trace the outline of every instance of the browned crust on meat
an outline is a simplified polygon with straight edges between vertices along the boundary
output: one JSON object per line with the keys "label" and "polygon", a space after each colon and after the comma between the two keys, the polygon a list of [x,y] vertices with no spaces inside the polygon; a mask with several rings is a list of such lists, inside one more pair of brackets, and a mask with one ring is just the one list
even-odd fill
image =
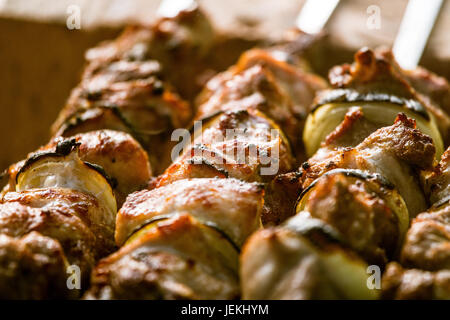
{"label": "browned crust on meat", "polygon": [[450,174],[449,170],[450,162],[450,147],[443,154],[439,163],[434,169],[429,176],[426,181],[427,192],[428,192],[430,197],[430,201],[433,206],[439,206],[446,203],[440,203],[442,200],[446,201],[450,193]]}
{"label": "browned crust on meat", "polygon": [[264,226],[277,225],[284,221],[295,214],[295,203],[302,189],[300,180],[301,174],[297,172],[289,172],[291,173],[281,174],[277,176],[270,182],[266,185],[265,190],[264,206],[262,213],[262,222]]}
{"label": "browned crust on meat", "polygon": [[0,233],[0,299],[58,299],[74,297],[78,292],[70,292],[67,288],[66,281],[67,277],[64,251],[58,241],[34,231],[20,237],[11,237]]}
{"label": "browned crust on meat", "polygon": [[411,71],[404,70],[397,64],[391,51],[384,48],[380,48],[374,51],[367,48],[362,48],[355,55],[355,60],[353,64],[346,64],[332,68],[329,74],[331,84],[336,88],[354,89],[361,94],[375,94],[377,93],[388,94],[405,99],[411,99],[420,103],[430,113],[437,119],[437,124],[443,139],[447,145],[450,135],[450,88],[448,83],[445,79],[441,78],[422,68]]}
{"label": "browned crust on meat", "polygon": [[450,270],[444,270],[437,272],[430,272],[417,269],[404,269],[397,263],[390,263],[386,271],[383,276],[382,283],[382,297],[385,299],[410,300],[415,300],[424,299],[428,300],[433,299],[450,299]]}
{"label": "browned crust on meat", "polygon": [[394,254],[400,237],[398,223],[398,219],[394,213],[380,196],[370,189],[364,181],[338,174],[338,175],[325,176],[316,184],[308,198],[306,208],[312,217],[320,219],[340,232],[345,243],[361,255],[365,260],[378,265],[384,265]]}
{"label": "browned crust on meat", "polygon": [[199,179],[179,180],[165,186],[149,191],[145,190],[131,194],[117,215],[116,240],[118,245],[123,244],[133,232],[137,230],[153,218],[166,215],[173,216],[180,212],[187,212],[198,219],[208,221],[216,225],[240,246],[250,233],[260,227],[260,216],[263,203],[264,191],[261,185],[253,183],[247,183],[234,179],[227,179],[205,178]]}
{"label": "browned crust on meat", "polygon": [[105,171],[117,184],[114,190],[119,208],[123,204],[128,194],[141,189],[147,184],[152,174],[148,156],[138,142],[129,135],[121,132],[106,130],[102,130],[78,135],[74,138],[80,143],[79,154],[81,160],[100,165]]}
{"label": "browned crust on meat", "polygon": [[[416,168],[429,170],[433,168],[435,149],[432,139],[415,128],[415,121],[406,117],[406,115],[400,113],[392,126],[386,127],[379,129],[370,135],[354,148],[344,148],[338,149],[325,145],[315,155],[302,165],[302,175],[303,187],[305,188],[313,181],[326,172],[336,168],[347,168],[354,165],[351,160],[361,151],[372,148],[378,148],[388,153],[392,154],[409,165]],[[347,120],[347,124],[350,130],[353,123]]]}
{"label": "browned crust on meat", "polygon": [[[0,233],[14,237],[21,237],[35,231],[60,243],[67,257],[71,264],[76,264],[85,272],[89,272],[95,261],[96,252],[95,241],[96,237],[88,227],[78,217],[55,208],[50,208],[42,209],[25,206],[15,202],[9,203],[8,202],[1,205]],[[98,247],[97,249],[105,252],[104,248]]]}
{"label": "browned crust on meat", "polygon": [[421,169],[430,169],[433,165],[435,153],[435,149],[432,138],[422,133],[417,129],[415,129],[415,120],[409,118],[401,112],[397,117],[393,126],[382,128],[378,130],[367,138],[359,147],[363,149],[365,145],[377,145],[381,148],[387,149],[394,153],[398,158]]}
{"label": "browned crust on meat", "polygon": [[419,100],[415,91],[398,71],[391,61],[379,53],[368,48],[362,48],[354,55],[354,64],[345,64],[341,66],[337,66],[331,69],[329,75],[330,83],[337,88],[351,88],[356,90],[360,93],[382,93],[393,94],[405,98]]}
{"label": "browned crust on meat", "polygon": [[[294,204],[296,195],[292,194],[286,197],[286,204],[279,198],[283,196],[282,186],[278,183],[270,183],[276,176],[290,171],[294,166],[295,160],[291,153],[288,141],[282,136],[281,129],[263,114],[254,110],[242,110],[240,111],[231,111],[217,115],[203,125],[201,136],[194,140],[185,152],[152,184],[152,188],[156,186],[160,187],[181,179],[218,177],[219,178],[233,178],[249,182],[264,182],[271,185],[267,190],[263,214],[263,222],[272,223],[283,220],[292,214],[293,206],[285,213],[278,204],[286,208],[287,202]],[[280,136],[276,138],[271,136],[271,130],[276,130]],[[273,172],[266,174],[265,169],[274,168]],[[234,136],[228,137],[228,131],[234,132]],[[266,160],[266,156],[271,156],[269,164]],[[271,192],[278,193],[271,196]]]}
{"label": "browned crust on meat", "polygon": [[204,118],[220,111],[255,109],[259,110],[275,121],[284,131],[291,143],[297,157],[304,158],[304,152],[301,137],[305,119],[315,94],[319,90],[326,88],[326,83],[320,78],[282,61],[277,60],[267,50],[253,49],[243,54],[236,65],[232,67],[227,71],[216,76],[207,83],[206,88],[198,98],[198,118]]}
{"label": "browned crust on meat", "polygon": [[406,237],[401,256],[402,265],[413,268],[417,268],[430,271],[435,271],[443,269],[450,269],[450,207],[448,205],[439,210],[424,213],[419,215],[414,219]]}
{"label": "browned crust on meat", "polygon": [[331,149],[355,147],[378,128],[376,124],[372,123],[366,118],[364,116],[362,109],[359,107],[352,107],[345,115],[344,120],[340,123],[336,129],[329,134],[321,145],[322,148],[327,147]]}
{"label": "browned crust on meat", "polygon": [[193,218],[186,214],[182,214],[178,217],[160,223],[149,232],[121,248],[119,251],[100,261],[92,275],[92,286],[84,298],[91,299],[235,299],[239,297],[239,287],[237,271],[232,269],[228,260],[212,247],[197,223]]}

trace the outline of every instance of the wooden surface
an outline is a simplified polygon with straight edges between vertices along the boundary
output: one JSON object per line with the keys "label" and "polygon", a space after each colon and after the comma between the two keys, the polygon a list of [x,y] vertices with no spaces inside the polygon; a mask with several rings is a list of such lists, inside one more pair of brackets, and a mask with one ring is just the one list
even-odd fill
{"label": "wooden surface", "polygon": [[[48,129],[72,88],[77,82],[83,63],[83,52],[101,40],[114,37],[125,24],[131,22],[150,23],[155,17],[155,11],[161,0],[0,0],[0,60],[2,68],[0,75],[0,106],[1,110],[0,125],[0,171],[12,162],[20,159],[48,139]],[[330,66],[350,59],[354,51],[363,46],[392,45],[406,5],[406,0],[343,0],[325,29],[330,33],[329,42],[333,49],[325,58]],[[269,37],[275,39],[292,26],[304,0],[199,0],[200,4],[207,12],[218,28],[230,33],[243,33],[250,37]],[[450,0],[446,0],[422,61],[425,66],[445,76],[450,79]],[[81,30],[70,30],[66,28],[67,9],[72,3],[81,7]],[[371,5],[378,5],[381,11],[381,29],[371,31],[366,24],[368,17],[366,10]]]}

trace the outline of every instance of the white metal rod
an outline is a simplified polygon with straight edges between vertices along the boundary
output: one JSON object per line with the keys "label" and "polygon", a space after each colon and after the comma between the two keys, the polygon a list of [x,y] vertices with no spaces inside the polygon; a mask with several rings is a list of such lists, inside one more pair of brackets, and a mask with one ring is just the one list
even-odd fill
{"label": "white metal rod", "polygon": [[443,0],[410,0],[401,23],[393,48],[394,55],[397,61],[402,68],[409,70],[416,68],[419,63],[438,15],[443,2]]}
{"label": "white metal rod", "polygon": [[157,12],[158,15],[164,17],[172,18],[178,15],[181,11],[190,9],[196,6],[198,1],[194,0],[163,0],[160,4],[158,9]]}
{"label": "white metal rod", "polygon": [[315,34],[320,32],[323,28],[329,19],[340,0],[307,0],[297,18],[296,22],[296,26],[301,30],[307,33]]}

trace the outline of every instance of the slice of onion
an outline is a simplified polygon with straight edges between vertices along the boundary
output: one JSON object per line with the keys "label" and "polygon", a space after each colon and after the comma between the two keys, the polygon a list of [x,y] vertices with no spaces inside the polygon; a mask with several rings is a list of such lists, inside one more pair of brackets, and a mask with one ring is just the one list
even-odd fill
{"label": "slice of onion", "polygon": [[[218,252],[232,265],[233,270],[238,270],[239,248],[222,232],[216,228],[204,224],[187,213],[183,212],[169,217],[164,217],[158,218],[142,227],[130,236],[123,246],[140,246],[139,241],[146,244],[146,241],[159,242],[155,239],[163,236],[159,227],[169,227],[174,229],[172,233],[188,232],[192,228],[195,228],[203,234],[205,240]],[[176,246],[168,244],[166,250],[178,253]],[[188,223],[191,228],[185,228],[184,223]],[[170,237],[170,233],[164,233],[164,237]],[[179,252],[182,256],[186,252]],[[181,220],[184,224],[179,224]],[[159,244],[157,247],[162,248]]]}
{"label": "slice of onion", "polygon": [[421,114],[405,107],[397,104],[386,102],[346,102],[342,103],[333,103],[325,104],[319,107],[309,115],[306,121],[303,138],[307,153],[310,158],[320,147],[321,144],[325,139],[344,119],[346,113],[353,107],[361,107],[365,118],[379,127],[391,126],[399,113],[405,113],[408,117],[416,120],[417,128],[423,133],[431,137],[436,148],[436,158],[439,160],[444,150],[443,142],[435,120],[433,116],[429,114],[429,119],[424,118]]}
{"label": "slice of onion", "polygon": [[[326,175],[339,174],[344,175],[349,179],[359,179],[364,180],[369,189],[385,201],[387,206],[393,211],[398,220],[398,224],[399,236],[397,244],[397,250],[400,250],[405,235],[409,227],[410,215],[404,199],[395,188],[386,188],[385,182],[374,179],[369,179],[368,177],[377,175],[372,175],[363,171],[351,169],[335,169],[324,174]],[[311,183],[310,187],[306,189],[300,196],[297,202],[296,213],[298,214],[308,208],[308,199],[317,182],[322,176]]]}
{"label": "slice of onion", "polygon": [[87,193],[93,195],[98,200],[99,204],[105,208],[108,216],[104,218],[104,222],[114,226],[117,209],[117,203],[111,186],[106,177],[104,176],[92,166],[79,159],[76,149],[66,155],[61,155],[54,153],[43,154],[32,161],[26,163],[17,176],[16,191],[19,192],[32,189],[41,188],[60,188],[71,189]]}
{"label": "slice of onion", "polygon": [[327,224],[314,223],[315,218],[311,218],[307,212],[300,212],[296,215],[285,222],[285,227],[298,234],[298,238],[306,249],[313,255],[317,257],[321,266],[322,276],[327,279],[323,282],[330,288],[335,288],[346,299],[361,299],[368,300],[377,299],[379,294],[379,290],[368,289],[368,276],[367,269],[368,265],[363,261],[354,255],[349,253],[344,250],[332,245],[328,248],[320,248],[315,246],[307,239],[308,228],[304,226],[309,224],[313,228],[320,228],[335,241],[338,239],[333,234],[332,230],[327,230]]}

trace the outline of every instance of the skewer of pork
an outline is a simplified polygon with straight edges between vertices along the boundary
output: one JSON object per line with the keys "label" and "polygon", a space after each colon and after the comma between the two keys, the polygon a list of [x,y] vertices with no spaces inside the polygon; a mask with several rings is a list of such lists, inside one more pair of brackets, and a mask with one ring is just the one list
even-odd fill
{"label": "skewer of pork", "polygon": [[[95,269],[92,276],[92,286],[86,295],[86,299],[170,299],[174,298],[195,299],[231,299],[240,297],[238,270],[238,257],[240,248],[247,237],[261,227],[261,214],[264,222],[278,222],[280,216],[263,206],[264,193],[261,183],[269,183],[279,172],[288,172],[297,164],[291,150],[293,144],[300,155],[301,143],[298,136],[301,132],[301,122],[316,90],[326,86],[323,80],[302,70],[297,66],[278,60],[267,50],[255,49],[245,53],[236,66],[212,79],[199,99],[196,120],[202,120],[202,127],[193,129],[194,138],[169,168],[151,184],[150,189],[131,194],[117,215],[116,242],[121,248],[118,252],[102,260]],[[281,124],[289,130],[286,134],[280,128]]]}
{"label": "skewer of pork", "polygon": [[354,143],[365,129],[363,108],[356,108],[348,112],[343,122],[330,134],[315,155],[304,164],[297,174],[302,191],[296,206],[297,214],[279,227],[264,229],[252,235],[244,247],[241,259],[241,273],[243,297],[247,299],[331,299],[335,298],[366,299],[377,298],[380,292],[367,288],[367,264],[375,264],[381,268],[397,254],[409,224],[409,219],[427,207],[424,193],[420,185],[419,171],[430,169],[433,165],[435,150],[432,139],[415,128],[415,121],[400,113],[393,126],[380,128],[359,143]]}
{"label": "skewer of pork", "polygon": [[191,110],[188,104],[179,98],[167,82],[162,81],[160,64],[154,60],[132,61],[119,57],[114,59],[106,60],[99,59],[90,61],[83,74],[79,86],[74,89],[66,105],[61,112],[53,127],[54,136],[68,137],[85,132],[106,129],[125,132],[130,134],[143,145],[148,152],[154,172],[162,171],[170,162],[170,158],[165,155],[169,153],[170,147],[167,142],[170,141],[170,134],[173,129],[184,126],[191,120]]}
{"label": "skewer of pork", "polygon": [[[100,262],[92,275],[92,286],[86,298],[108,299],[123,298],[176,298],[231,299],[238,298],[240,294],[238,271],[238,258],[241,245],[250,234],[261,227],[261,215],[263,204],[263,187],[257,182],[264,182],[276,173],[270,173],[267,178],[261,174],[262,167],[261,154],[273,155],[275,149],[279,150],[279,165],[282,170],[291,169],[293,159],[288,145],[277,126],[261,112],[242,110],[234,112],[227,112],[214,117],[202,132],[203,142],[199,161],[194,161],[198,140],[154,183],[153,189],[135,193],[129,196],[117,217],[116,242],[123,247],[116,253]],[[244,156],[249,154],[249,141],[257,148],[256,157],[240,163],[232,157],[222,158],[223,162],[213,162],[228,154],[227,149],[235,156],[237,148],[244,148]],[[244,129],[230,140],[214,140],[225,129]],[[269,130],[274,130],[279,134],[273,139]]]}
{"label": "skewer of pork", "polygon": [[[98,259],[110,253],[115,249],[114,238],[115,221],[117,210],[128,193],[142,188],[151,176],[151,171],[147,155],[138,142],[126,133],[105,130],[90,132],[70,138],[57,138],[38,151],[29,155],[27,159],[12,166],[9,171],[10,182],[3,191],[0,200],[0,297],[4,299],[24,299],[77,298],[87,286],[91,270]],[[71,273],[67,270],[78,270],[72,287],[67,284]]]}
{"label": "skewer of pork", "polygon": [[[438,159],[448,139],[448,130],[450,126],[450,118],[447,113],[448,106],[447,97],[450,93],[448,83],[443,79],[422,68],[407,71],[400,68],[392,56],[391,51],[381,48],[375,51],[365,48],[356,52],[354,64],[350,65],[337,66],[330,71],[330,82],[334,88],[319,91],[312,106],[308,108],[309,112],[303,132],[303,140],[306,151],[302,158],[297,155],[297,160],[314,154],[326,138],[345,118],[345,114],[354,107],[360,107],[365,115],[358,122],[359,127],[355,132],[355,136],[348,136],[347,140],[342,142],[342,148],[355,146],[377,129],[392,123],[399,112],[403,112],[409,117],[415,119],[418,129],[432,138],[436,148],[436,155]],[[266,202],[274,203],[283,218],[291,216],[295,213],[294,205],[298,195],[301,191],[301,186],[298,182],[298,172],[292,172],[285,174],[280,174],[267,185]],[[344,126],[350,122],[344,121]],[[441,103],[442,109],[437,103]]]}
{"label": "skewer of pork", "polygon": [[[88,63],[79,86],[74,89],[66,106],[60,114],[52,129],[53,134],[65,136],[96,129],[114,129],[128,132],[143,144],[149,154],[154,172],[159,175],[170,163],[168,156],[174,145],[170,140],[170,134],[174,129],[186,126],[194,115],[188,103],[182,100],[169,84],[173,85],[183,98],[192,101],[200,87],[197,78],[208,78],[204,74],[229,66],[225,64],[218,66],[217,61],[235,61],[240,50],[231,45],[223,47],[224,35],[215,29],[195,1],[190,1],[188,7],[159,19],[151,25],[131,26],[117,38],[88,51],[86,55]],[[265,85],[264,70],[243,75],[246,70],[256,64],[262,65],[274,75],[279,90],[287,91],[293,102],[279,101],[285,111],[271,114],[279,125],[286,126],[286,133],[292,141],[295,152],[302,147],[301,138],[302,124],[316,91],[326,87],[325,81],[301,69],[307,69],[307,64],[301,56],[320,36],[306,34],[299,31],[284,43],[264,50],[250,50],[240,61],[236,67],[209,82],[205,91],[215,90],[217,86],[223,87],[238,75],[245,76],[242,80],[216,94],[213,99],[209,99],[210,93],[204,92],[198,104],[209,100],[209,104],[200,108],[197,121],[209,117],[220,109],[212,103],[218,99],[221,106],[227,100],[237,100],[225,96],[221,98],[217,95],[240,95],[241,99],[253,100],[252,104],[263,104],[279,98],[276,91],[272,97],[270,92],[246,98],[246,91],[254,91],[252,87]],[[174,2],[166,2],[167,6],[178,10]],[[272,90],[270,84],[266,91]]]}
{"label": "skewer of pork", "polygon": [[[139,39],[145,43],[145,39],[139,36],[132,38],[140,32],[129,31],[116,42],[117,50],[106,50],[105,46],[90,51],[87,55],[89,62],[84,72],[80,85],[74,89],[66,106],[53,126],[54,139],[47,145],[9,169],[9,183],[3,190],[0,210],[2,246],[2,268],[0,272],[0,291],[3,298],[54,298],[75,297],[80,294],[80,290],[70,291],[66,284],[66,267],[73,264],[80,267],[82,279],[82,289],[86,288],[90,271],[98,259],[112,252],[115,247],[113,237],[117,209],[122,205],[128,194],[141,189],[147,185],[152,173],[147,154],[141,147],[140,143],[148,149],[152,147],[151,159],[157,170],[166,166],[168,162],[158,158],[165,154],[164,137],[175,127],[182,127],[191,119],[191,112],[187,103],[181,100],[161,78],[161,65],[147,56],[135,57],[139,48]],[[182,22],[176,17],[172,21],[166,19],[155,26],[156,30],[163,24],[172,24],[175,28],[151,43],[166,44],[181,34]],[[192,20],[193,28],[203,20]],[[37,279],[29,279],[37,274]],[[8,290],[13,286],[18,290]]]}
{"label": "skewer of pork", "polygon": [[[326,139],[345,118],[346,113],[354,107],[362,108],[364,115],[358,122],[359,129],[355,131],[355,136],[348,136],[347,141],[343,141],[343,147],[354,147],[377,129],[391,124],[399,112],[404,113],[410,118],[415,119],[418,129],[432,138],[436,148],[436,156],[438,160],[444,147],[448,145],[448,132],[450,125],[448,98],[450,94],[450,87],[446,80],[421,67],[411,70],[403,70],[397,63],[388,49],[380,48],[374,51],[364,48],[355,53],[355,63],[335,67],[330,71],[329,78],[333,88],[320,91],[317,95],[308,115],[303,133],[303,139],[306,152],[306,156],[312,156]],[[301,191],[301,187],[298,183],[298,173],[292,172],[278,175],[267,187],[274,191],[269,193],[272,202],[276,202],[278,207],[285,212],[284,217],[293,216],[295,199]],[[284,190],[281,194],[277,190]]]}
{"label": "skewer of pork", "polygon": [[92,273],[91,287],[85,296],[86,299],[237,299],[240,295],[238,271],[238,260],[240,247],[246,238],[261,226],[260,218],[263,201],[263,187],[255,183],[246,183],[235,179],[195,178],[176,181],[165,186],[151,190],[146,190],[131,194],[118,214],[116,230],[116,243],[123,246],[117,252],[101,260]]}
{"label": "skewer of pork", "polygon": [[[293,170],[305,156],[301,135],[306,114],[316,92],[326,87],[325,81],[319,77],[306,71],[299,66],[276,58],[274,47],[266,49],[252,49],[243,54],[236,65],[211,79],[197,100],[197,112],[194,119],[201,122],[202,127],[193,131],[194,138],[191,144],[154,184],[159,187],[178,179],[203,176],[209,174],[220,177],[226,176],[250,182],[260,182],[267,183],[263,215],[263,224],[276,224],[286,219],[288,210],[284,210],[285,198],[285,186],[273,182],[274,177]],[[279,46],[276,50],[278,55],[287,48]],[[241,159],[232,158],[227,155],[236,155],[242,153]],[[228,131],[235,133],[233,137],[225,137]],[[275,132],[276,136],[271,136],[271,131]],[[262,164],[264,156],[267,163]],[[273,171],[269,174],[271,163]],[[294,194],[291,202],[296,200]]]}
{"label": "skewer of pork", "polygon": [[[46,268],[54,271],[53,276],[43,275],[39,286],[27,286],[26,270],[19,268],[5,271],[7,276],[2,278],[5,289],[11,281],[25,283],[18,292],[9,293],[7,297],[63,297],[68,294],[67,289],[56,277],[63,279],[64,270],[60,267],[69,263],[81,264],[83,279],[95,260],[111,250],[111,233],[115,212],[110,195],[103,199],[102,206],[109,204],[107,224],[101,220],[102,214],[91,210],[96,205],[72,198],[76,191],[90,196],[95,191],[68,183],[70,177],[78,182],[80,170],[63,171],[64,166],[88,167],[94,171],[82,175],[87,185],[95,172],[107,173],[112,176],[109,188],[98,183],[99,189],[112,190],[119,208],[128,194],[141,187],[151,174],[144,152],[127,132],[152,152],[149,157],[157,173],[169,164],[167,159],[161,159],[171,147],[166,145],[168,133],[175,128],[184,126],[192,116],[188,104],[181,100],[171,87],[161,79],[161,63],[165,74],[188,98],[194,89],[185,81],[186,75],[204,67],[200,61],[211,46],[212,31],[208,21],[197,8],[180,12],[176,17],[160,19],[153,27],[131,27],[118,39],[91,50],[87,54],[88,63],[79,86],[73,92],[66,106],[53,126],[54,140],[48,145],[25,161],[12,166],[9,171],[10,180],[2,195],[6,213],[10,202],[23,203],[21,219],[32,220],[45,203],[45,212],[51,212],[56,218],[36,224],[30,223],[30,228],[16,229],[5,226],[16,224],[7,221],[16,219],[14,214],[5,213],[4,224],[5,246],[12,245],[14,259],[31,259],[30,269]],[[48,254],[48,264],[39,264],[34,255],[24,254],[22,240],[37,230],[43,234],[38,234],[39,246],[33,249],[42,250],[43,245],[50,244],[57,248]],[[48,231],[49,226],[58,226],[57,219],[68,213],[73,224],[78,224],[85,234],[71,233],[64,235]],[[172,68],[174,59],[180,62],[180,58],[193,61],[183,64],[193,68],[180,72]],[[44,170],[42,175],[24,174],[33,183],[22,185],[24,172]],[[77,248],[85,253],[80,259],[70,248]],[[87,209],[88,217],[80,222],[80,218]],[[124,134],[108,130],[93,132],[100,129],[109,129],[124,132]],[[124,168],[122,161],[127,162],[131,167]],[[103,245],[93,245],[99,241],[104,241]],[[50,165],[44,161],[48,156]],[[103,227],[108,232],[99,232]],[[77,239],[78,247],[72,242]],[[4,256],[7,261],[12,256]]]}
{"label": "skewer of pork", "polygon": [[190,104],[179,97],[176,91],[181,91],[183,98],[194,94],[192,85],[197,86],[194,81],[186,81],[201,72],[200,69],[206,68],[202,62],[209,50],[215,36],[209,21],[199,8],[195,6],[181,11],[173,17],[162,17],[151,25],[129,27],[116,39],[102,44],[88,51],[86,55],[87,63],[80,84],[73,90],[69,99],[52,128],[53,135],[66,137],[87,131],[105,129],[117,130],[129,133],[142,144],[149,154],[154,173],[159,174],[171,163],[170,151],[173,146],[170,140],[170,135],[174,129],[186,127],[191,120],[193,115]]}
{"label": "skewer of pork", "polygon": [[[161,79],[161,65],[148,57],[136,58],[129,56],[130,50],[134,53],[140,39],[126,40],[132,36],[125,35],[118,42],[118,53],[96,55],[100,49],[94,49],[88,53],[88,63],[79,86],[73,90],[71,97],[53,127],[54,139],[27,159],[10,167],[8,185],[3,189],[1,209],[2,261],[6,267],[0,270],[0,291],[3,298],[52,298],[75,297],[80,294],[80,290],[70,291],[66,284],[66,267],[73,264],[80,267],[82,279],[82,289],[86,289],[90,270],[98,259],[112,252],[115,247],[113,238],[116,213],[129,194],[146,186],[152,174],[148,156],[139,143],[152,150],[151,159],[157,170],[166,167],[169,162],[161,158],[166,154],[167,136],[172,129],[186,125],[191,117],[190,107]],[[171,23],[179,26],[165,36],[174,39],[182,28],[177,17],[172,21],[164,18],[164,24]],[[30,271],[41,276],[35,282],[29,279]],[[18,283],[17,290],[7,290],[11,283]],[[170,39],[152,41],[163,45]],[[193,29],[203,20],[195,19]],[[133,47],[126,48],[133,42]]]}
{"label": "skewer of pork", "polygon": [[382,286],[383,298],[388,299],[450,299],[450,206],[449,202],[450,196],[449,172],[450,166],[450,149],[446,150],[440,162],[427,179],[427,185],[430,191],[431,206],[429,210],[418,215],[412,222],[411,226],[406,235],[400,256],[399,262],[393,262],[389,264],[383,278]]}
{"label": "skewer of pork", "polygon": [[[141,59],[125,58],[126,52],[96,58],[94,50],[82,78],[80,85],[76,88],[53,128],[55,138],[45,147],[9,169],[9,182],[3,191],[1,208],[3,261],[6,267],[1,270],[1,293],[6,298],[27,298],[76,297],[81,291],[69,291],[66,285],[66,266],[74,264],[80,267],[82,278],[82,289],[86,288],[90,271],[98,259],[112,252],[115,247],[113,237],[117,209],[122,205],[127,195],[146,186],[152,174],[147,155],[139,143],[155,151],[149,156],[157,170],[166,167],[169,161],[161,159],[166,153],[166,135],[174,128],[183,126],[192,118],[189,106],[174,93],[168,84],[160,79],[161,68],[159,63],[146,57]],[[30,270],[41,275],[38,281],[31,281],[27,275]],[[7,290],[11,283],[20,283],[16,290]],[[104,173],[112,179],[102,178]],[[152,132],[145,132],[150,127]]]}

